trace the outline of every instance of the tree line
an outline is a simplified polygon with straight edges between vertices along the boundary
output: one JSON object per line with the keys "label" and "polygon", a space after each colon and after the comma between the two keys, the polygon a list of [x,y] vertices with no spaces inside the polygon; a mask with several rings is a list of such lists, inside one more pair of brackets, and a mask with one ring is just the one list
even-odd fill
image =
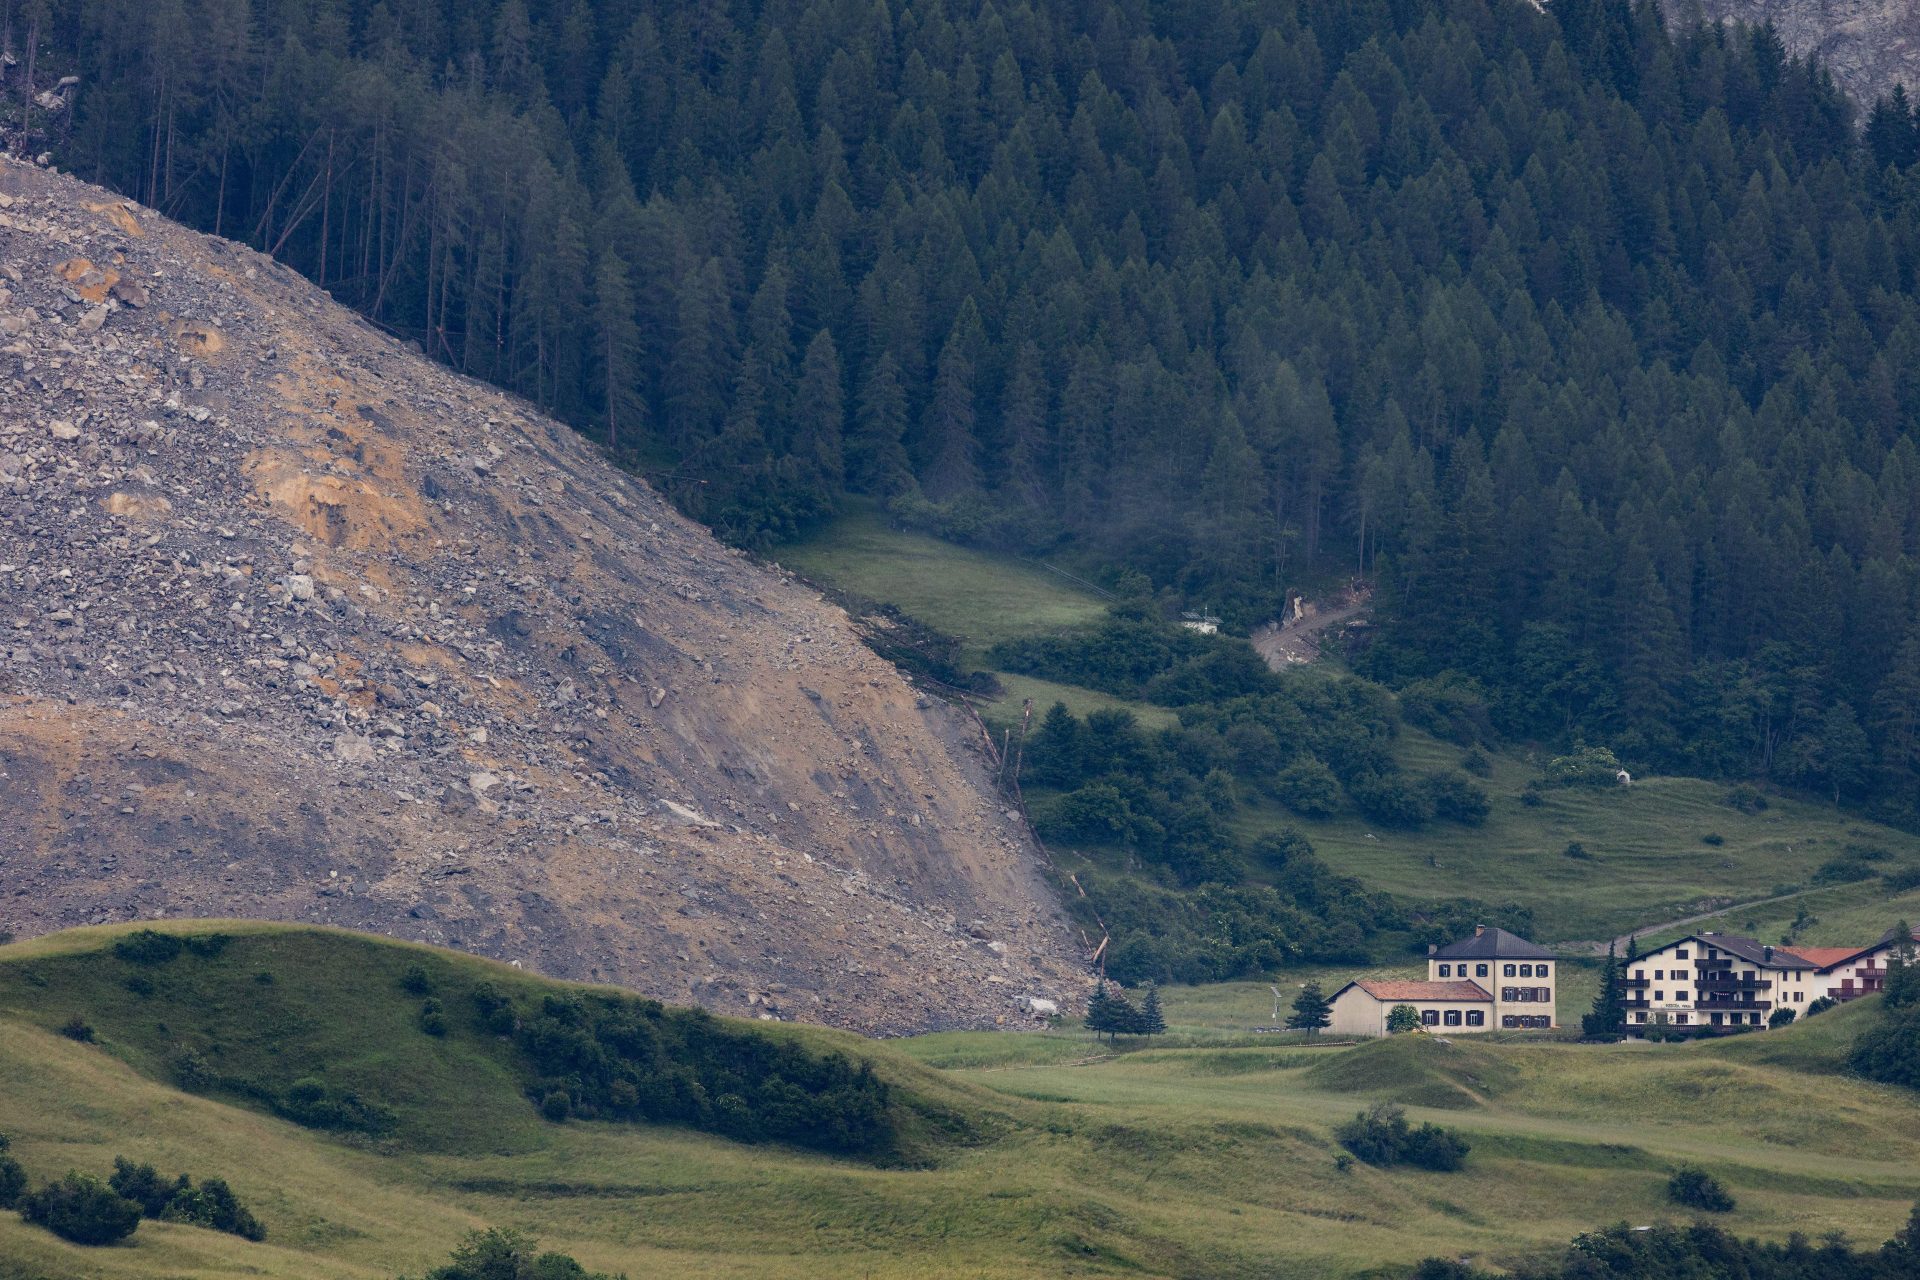
{"label": "tree line", "polygon": [[858,494],[945,535],[1024,550],[1063,549],[1246,624],[1271,614],[1291,587],[1337,571],[1378,576],[1385,627],[1369,670],[1394,684],[1459,669],[1480,682],[1497,728],[1538,738],[1608,741],[1636,766],[1770,776],[1910,817],[1920,788],[1920,462],[1911,427],[1920,405],[1920,130],[1904,97],[1877,106],[1863,131],[1821,67],[1788,57],[1769,29],[1669,28],[1652,2],[1558,0],[1543,13],[1517,0],[1193,0],[1037,5],[1028,0],[0,0],[8,41],[25,50],[0,117],[30,119],[33,85],[78,74],[73,107],[40,121],[62,163],[190,223],[270,251],[437,359],[510,388],[589,431],[727,538],[762,549],[803,531]]}

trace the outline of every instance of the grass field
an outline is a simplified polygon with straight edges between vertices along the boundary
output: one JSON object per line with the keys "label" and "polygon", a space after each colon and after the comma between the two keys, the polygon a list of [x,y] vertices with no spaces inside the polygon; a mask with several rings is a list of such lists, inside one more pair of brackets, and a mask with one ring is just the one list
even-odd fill
{"label": "grass field", "polygon": [[[467,957],[313,930],[221,925],[238,937],[218,961],[196,960],[143,998],[128,992],[103,929],[0,949],[0,1125],[36,1182],[73,1168],[105,1173],[116,1153],[232,1183],[267,1225],[264,1245],[174,1224],[145,1223],[127,1247],[80,1250],[0,1212],[0,1275],[38,1280],[99,1277],[304,1277],[363,1280],[425,1270],[475,1226],[520,1226],[598,1269],[689,1277],[1357,1276],[1439,1253],[1508,1261],[1607,1222],[1676,1219],[1660,1190],[1674,1162],[1703,1162],[1740,1198],[1729,1228],[1762,1238],[1841,1229],[1860,1242],[1886,1238],[1920,1190],[1920,1112],[1911,1096],[1831,1074],[1848,1042],[1876,1011],[1865,1001],[1788,1030],[1707,1045],[1599,1047],[1404,1037],[1355,1047],[1184,1040],[1117,1054],[1074,1034],[952,1034],[887,1045],[821,1031],[786,1031],[855,1050],[904,1092],[964,1116],[963,1136],[927,1139],[909,1164],[873,1165],[655,1127],[543,1122],[500,1073],[500,1048],[462,1030],[426,1044],[393,980],[411,962],[450,982],[481,976],[540,988],[540,980]],[[214,1026],[231,1040],[227,1053],[260,1067],[277,1045],[283,1070],[349,1078],[397,1102],[404,1122],[387,1140],[329,1138],[232,1103],[180,1093],[154,1074],[159,1052]],[[1475,1148],[1461,1174],[1336,1167],[1331,1126],[1377,1098],[1460,1130]],[[209,985],[272,970],[275,993],[251,1024],[234,1007],[204,1011]],[[1213,989],[1168,1001],[1177,1021],[1220,1022],[1239,994]],[[99,1030],[100,1044],[77,1044],[51,1030],[79,1012]]]}
{"label": "grass field", "polygon": [[783,564],[823,584],[897,606],[906,613],[965,642],[967,661],[981,665],[985,650],[999,641],[1096,623],[1105,614],[1107,602],[1095,592],[1037,564],[969,549],[927,535],[891,529],[882,513],[864,504],[837,520],[809,540],[780,547],[775,557]]}

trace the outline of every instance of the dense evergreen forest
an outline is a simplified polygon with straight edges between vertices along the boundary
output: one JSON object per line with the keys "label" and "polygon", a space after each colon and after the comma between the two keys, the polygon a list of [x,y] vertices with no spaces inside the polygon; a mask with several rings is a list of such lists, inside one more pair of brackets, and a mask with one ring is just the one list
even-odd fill
{"label": "dense evergreen forest", "polygon": [[1025,550],[1059,547],[1250,623],[1303,581],[1356,572],[1378,578],[1385,625],[1365,669],[1388,684],[1468,672],[1504,733],[1607,743],[1635,766],[1768,776],[1911,816],[1920,787],[1920,460],[1911,429],[1920,408],[1920,135],[1905,99],[1879,105],[1862,131],[1824,71],[1786,58],[1770,31],[1670,30],[1649,2],[1556,0],[1545,15],[1518,0],[1097,0],[0,0],[16,66],[3,116],[21,117],[32,84],[78,74],[73,108],[43,122],[60,162],[188,222],[269,250],[440,360],[513,388],[591,432],[729,539],[765,549],[863,493],[946,535]]}

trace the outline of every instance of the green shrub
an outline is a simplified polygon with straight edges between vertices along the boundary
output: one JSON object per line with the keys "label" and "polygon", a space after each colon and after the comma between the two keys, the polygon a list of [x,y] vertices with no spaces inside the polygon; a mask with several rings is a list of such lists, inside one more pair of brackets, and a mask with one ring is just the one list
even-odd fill
{"label": "green shrub", "polygon": [[1848,1068],[1863,1078],[1920,1090],[1920,1009],[1886,1013],[1880,1021],[1857,1039],[1848,1056]]}
{"label": "green shrub", "polygon": [[1471,1148],[1456,1134],[1428,1122],[1416,1129],[1409,1125],[1401,1108],[1388,1103],[1378,1103],[1370,1111],[1358,1113],[1335,1130],[1336,1140],[1361,1161],[1381,1167],[1403,1164],[1444,1172],[1459,1170]]}
{"label": "green shrub", "polygon": [[1553,786],[1570,787],[1579,786],[1600,788],[1618,786],[1621,763],[1612,751],[1602,747],[1582,747],[1567,755],[1551,758],[1543,771],[1545,784]]}
{"label": "green shrub", "polygon": [[1414,1007],[1407,1005],[1396,1005],[1389,1012],[1385,1025],[1388,1032],[1394,1034],[1416,1031],[1422,1026],[1420,1014]]}
{"label": "green shrub", "polygon": [[186,946],[179,937],[149,929],[142,929],[119,938],[113,944],[113,952],[120,959],[132,964],[155,965],[169,963],[178,957]]}
{"label": "green shrub", "polygon": [[1765,811],[1768,807],[1768,802],[1765,796],[1752,786],[1743,785],[1732,788],[1723,798],[1723,803],[1740,812],[1751,815]]}
{"label": "green shrub", "polygon": [[547,1120],[557,1123],[565,1122],[570,1116],[572,1109],[572,1099],[566,1091],[557,1089],[547,1093],[541,1103],[541,1113]]}
{"label": "green shrub", "polygon": [[1767,1024],[1770,1029],[1776,1029],[1789,1025],[1796,1020],[1797,1011],[1790,1007],[1781,1007],[1775,1009],[1769,1016]]}
{"label": "green shrub", "polygon": [[1421,782],[1431,801],[1436,817],[1470,826],[1482,825],[1490,812],[1490,803],[1484,790],[1464,775],[1456,772],[1435,772],[1425,776]]}
{"label": "green shrub", "polygon": [[1701,843],[1714,847],[1724,846],[1725,838],[1718,833],[1707,833],[1700,838]]}
{"label": "green shrub", "polygon": [[436,1037],[443,1037],[447,1031],[447,1023],[441,1002],[435,998],[429,998],[423,1003],[418,1022],[420,1029],[426,1034]]}
{"label": "green shrub", "polygon": [[76,1014],[67,1021],[59,1030],[62,1035],[77,1042],[90,1043],[95,1040],[95,1029],[80,1016]]}
{"label": "green shrub", "polygon": [[1824,1012],[1834,1007],[1838,1003],[1833,998],[1826,996],[1821,996],[1810,1002],[1805,1011],[1805,1016],[1811,1017]]}
{"label": "green shrub", "polygon": [[1328,817],[1340,810],[1341,792],[1336,776],[1318,759],[1310,755],[1302,755],[1272,778],[1271,788],[1276,798],[1289,809],[1305,817],[1320,818]]}
{"label": "green shrub", "polygon": [[589,1273],[571,1256],[553,1252],[535,1255],[537,1240],[517,1231],[490,1230],[470,1234],[462,1245],[453,1252],[451,1263],[428,1273],[424,1280],[613,1280],[602,1273]]}
{"label": "green shrub", "polygon": [[408,966],[401,978],[399,983],[401,990],[412,996],[423,997],[432,993],[434,989],[433,985],[423,966],[416,963]]}
{"label": "green shrub", "polygon": [[192,1224],[258,1242],[265,1239],[265,1230],[258,1220],[240,1201],[223,1179],[210,1178],[196,1188],[182,1175],[180,1188],[160,1215],[166,1220]]}
{"label": "green shrub", "polygon": [[354,1091],[338,1089],[317,1078],[308,1077],[297,1081],[284,1092],[273,1099],[273,1109],[286,1118],[307,1127],[325,1130],[361,1132],[377,1135],[390,1131],[396,1119],[390,1109],[378,1103],[362,1099]]}
{"label": "green shrub", "polygon": [[137,1205],[144,1217],[200,1226],[257,1241],[265,1239],[264,1228],[221,1178],[210,1178],[197,1188],[186,1174],[168,1181],[149,1164],[136,1165],[122,1157],[115,1157],[115,1171],[108,1184],[119,1195]]}
{"label": "green shrub", "polygon": [[17,1203],[24,1219],[74,1243],[91,1246],[110,1245],[134,1233],[142,1217],[140,1206],[118,1194],[97,1179],[70,1171],[64,1178],[25,1195]]}
{"label": "green shrub", "polygon": [[1683,1166],[1674,1173],[1667,1184],[1666,1192],[1668,1199],[1677,1204],[1702,1211],[1720,1213],[1733,1211],[1736,1202],[1713,1177],[1697,1167]]}
{"label": "green shrub", "polygon": [[1890,894],[1901,893],[1920,887],[1920,866],[1912,866],[1889,871],[1883,876],[1885,891]]}
{"label": "green shrub", "polygon": [[190,936],[184,940],[184,946],[193,955],[203,958],[216,958],[223,952],[232,940],[229,935],[217,932],[211,934]]}
{"label": "green shrub", "polygon": [[1418,828],[1436,817],[1435,800],[1427,788],[1397,772],[1360,774],[1349,780],[1347,787],[1348,793],[1362,814],[1381,825],[1406,829]]}
{"label": "green shrub", "polygon": [[109,1185],[116,1193],[140,1206],[143,1215],[148,1218],[159,1218],[176,1195],[190,1184],[184,1175],[170,1181],[161,1176],[153,1166],[148,1164],[135,1165],[123,1157],[116,1157]]}
{"label": "green shrub", "polygon": [[1456,671],[1448,671],[1434,677],[1410,682],[1399,690],[1398,699],[1401,712],[1406,721],[1427,730],[1436,736],[1463,746],[1469,746],[1494,737],[1485,691],[1478,681]]}
{"label": "green shrub", "polygon": [[268,986],[273,985],[276,981],[275,975],[271,971],[262,970],[254,974],[253,979],[256,984],[264,986]]}
{"label": "green shrub", "polygon": [[1490,777],[1493,771],[1492,761],[1486,753],[1477,747],[1465,753],[1460,762],[1460,767],[1468,773],[1484,779]]}
{"label": "green shrub", "polygon": [[1563,857],[1575,860],[1592,860],[1593,856],[1580,841],[1570,841],[1563,851]]}
{"label": "green shrub", "polygon": [[0,1209],[13,1208],[26,1190],[27,1178],[24,1170],[17,1160],[6,1154],[10,1146],[10,1139],[6,1134],[0,1134]]}
{"label": "green shrub", "polygon": [[1848,857],[1827,861],[1813,873],[1811,879],[1814,884],[1823,885],[1854,883],[1872,878],[1876,872],[1867,863]]}
{"label": "green shrub", "polygon": [[123,985],[131,993],[143,999],[151,997],[155,991],[154,985],[150,978],[143,974],[136,973],[125,979]]}

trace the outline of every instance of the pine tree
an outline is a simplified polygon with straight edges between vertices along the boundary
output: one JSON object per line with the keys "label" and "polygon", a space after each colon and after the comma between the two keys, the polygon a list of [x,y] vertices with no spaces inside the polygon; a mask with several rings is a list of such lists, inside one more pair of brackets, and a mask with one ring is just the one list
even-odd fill
{"label": "pine tree", "polygon": [[1332,1018],[1332,1007],[1318,982],[1308,982],[1300,990],[1293,1001],[1291,1014],[1285,1023],[1289,1029],[1304,1030],[1310,1038],[1330,1025]]}
{"label": "pine tree", "polygon": [[1161,1005],[1157,984],[1149,984],[1144,998],[1138,1012],[1138,1030],[1149,1037],[1164,1033],[1167,1029]]}
{"label": "pine tree", "polygon": [[645,427],[645,404],[638,391],[641,348],[629,266],[615,246],[604,242],[596,255],[593,275],[596,376],[609,449],[619,449],[623,431],[634,435]]}
{"label": "pine tree", "polygon": [[974,405],[974,365],[969,355],[967,336],[957,323],[939,356],[932,396],[927,409],[923,431],[930,455],[921,486],[934,501],[945,501],[977,491],[981,482]]}
{"label": "pine tree", "polygon": [[1610,943],[1600,989],[1596,995],[1591,1011],[1582,1018],[1583,1035],[1589,1039],[1615,1039],[1624,1032],[1626,1018],[1625,999],[1625,979],[1614,946]]}
{"label": "pine tree", "polygon": [[900,367],[891,350],[882,351],[870,370],[858,397],[854,428],[846,447],[849,484],[855,491],[887,498],[912,488],[913,478],[903,442],[906,425],[906,400],[900,378]]}

